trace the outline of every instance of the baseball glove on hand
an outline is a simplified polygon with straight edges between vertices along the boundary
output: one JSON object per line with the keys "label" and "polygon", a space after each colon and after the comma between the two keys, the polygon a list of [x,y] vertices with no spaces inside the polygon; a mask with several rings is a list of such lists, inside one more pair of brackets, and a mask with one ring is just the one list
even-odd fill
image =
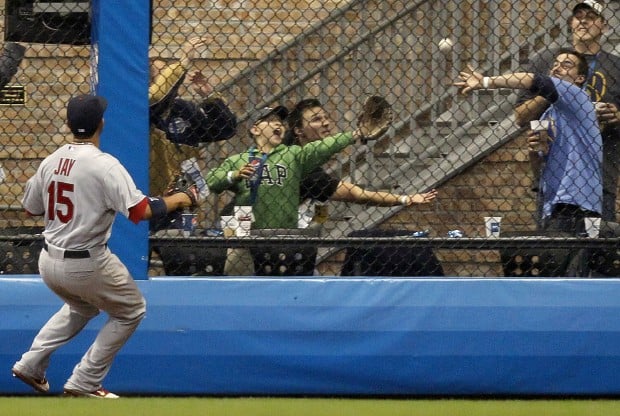
{"label": "baseball glove on hand", "polygon": [[165,192],[164,191],[164,196],[168,196],[179,193],[185,193],[189,198],[191,202],[191,208],[197,207],[200,201],[199,191],[197,186],[195,182],[192,178],[188,173],[181,173],[176,175],[168,186]]}
{"label": "baseball glove on hand", "polygon": [[365,101],[363,105],[361,114],[358,117],[358,132],[362,141],[375,140],[385,134],[391,125],[393,120],[393,115],[391,106],[384,97],[378,96],[370,96]]}

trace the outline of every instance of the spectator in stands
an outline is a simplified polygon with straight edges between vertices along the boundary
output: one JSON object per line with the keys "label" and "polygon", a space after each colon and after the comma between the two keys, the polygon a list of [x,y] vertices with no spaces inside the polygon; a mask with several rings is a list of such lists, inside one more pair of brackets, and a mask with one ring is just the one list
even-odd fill
{"label": "spectator in stands", "polygon": [[0,89],[4,88],[16,74],[20,64],[23,59],[26,48],[18,43],[6,42],[0,56]]}
{"label": "spectator in stands", "polygon": [[[23,59],[25,52],[25,47],[19,44],[11,42],[6,42],[0,56],[0,89],[3,89],[11,80],[16,74],[20,64]],[[6,176],[3,168],[0,165],[0,183],[3,182]]]}
{"label": "spectator in stands", "polygon": [[[455,85],[463,88],[463,93],[478,89],[506,88],[515,89],[526,89],[542,97],[549,104],[547,110],[541,115],[541,119],[549,120],[552,125],[549,130],[550,144],[548,149],[541,143],[532,143],[530,157],[537,157],[542,166],[541,185],[543,201],[543,217],[548,219],[547,226],[559,226],[564,232],[584,232],[583,222],[573,220],[601,213],[602,195],[601,165],[602,157],[602,140],[594,107],[587,94],[581,87],[585,81],[588,71],[588,66],[584,56],[571,50],[561,50],[555,60],[549,76],[530,73],[513,73],[492,77],[486,77],[474,71],[460,73],[459,78]],[[566,227],[565,215],[570,217],[571,226]]]}
{"label": "spectator in stands", "polygon": [[[204,45],[205,40],[199,37],[193,37],[183,45],[180,59],[170,64],[160,59],[154,59],[151,63],[151,84],[149,88],[149,95],[151,130],[151,163],[150,167],[151,191],[162,193],[167,185],[162,179],[172,177],[176,173],[184,169],[186,164],[194,165],[200,157],[198,144],[229,139],[236,133],[237,118],[221,97],[215,94],[204,75],[199,70],[189,74],[189,80],[193,85],[193,89],[203,98],[198,104],[178,97],[179,89],[185,80],[191,61],[198,48]],[[203,198],[208,190],[203,185],[201,191]],[[197,183],[203,182],[202,178],[198,178]]]}
{"label": "spectator in stands", "polygon": [[[168,185],[164,178],[170,178],[180,171],[190,173],[198,186],[203,200],[208,194],[208,189],[202,175],[198,161],[200,157],[199,144],[230,139],[236,132],[237,118],[220,95],[213,94],[213,90],[206,77],[200,71],[188,72],[192,57],[205,42],[203,38],[193,37],[182,48],[181,59],[170,64],[160,59],[152,59],[151,64],[151,84],[149,89],[151,130],[150,135],[151,142],[150,187],[162,193]],[[151,232],[169,228],[181,228],[181,212],[174,212],[156,222],[150,221]],[[178,97],[179,90],[187,75],[194,90],[202,99],[198,103]]]}
{"label": "spectator in stands", "polygon": [[[316,212],[315,205],[324,203],[329,199],[340,201],[383,206],[394,206],[399,205],[410,206],[414,204],[428,203],[435,199],[437,193],[434,189],[426,193],[403,195],[386,192],[368,191],[354,184],[344,181],[326,172],[320,165],[302,178],[298,225],[301,229],[309,226]],[[333,135],[335,125],[328,113],[317,99],[310,98],[299,101],[288,116],[288,127],[285,144],[290,145],[304,145],[324,138]]]}
{"label": "spectator in stands", "polygon": [[[585,89],[593,102],[605,103],[596,107],[598,117],[602,129],[603,151],[602,179],[603,187],[602,220],[616,222],[616,203],[620,162],[620,58],[604,50],[601,43],[604,32],[608,30],[606,17],[608,13],[606,7],[599,1],[588,0],[576,3],[568,22],[571,32],[572,48],[585,56],[588,64],[588,70]],[[525,126],[532,120],[538,119],[548,107],[549,103],[542,95],[524,89],[520,94],[515,111],[517,123],[521,126]],[[553,63],[559,48],[544,49],[532,59],[528,73],[547,73]]]}
{"label": "spectator in stands", "polygon": [[[248,132],[256,143],[245,152],[228,157],[221,165],[207,173],[206,180],[210,190],[218,194],[228,190],[234,193],[234,206],[251,206],[254,219],[252,228],[263,229],[286,228],[297,228],[301,180],[310,172],[327,161],[330,157],[354,142],[359,137],[358,133],[340,133],[319,141],[309,143],[304,146],[286,146],[283,142],[286,130],[285,123],[288,113],[285,107],[280,106],[273,108],[263,108],[252,117],[253,124]],[[248,266],[245,271],[239,270],[232,274],[227,267],[226,274],[246,275],[254,273]],[[234,262],[229,259],[229,264]]]}
{"label": "spectator in stands", "polygon": [[513,89],[527,89],[543,101],[546,108],[540,119],[549,120],[551,124],[548,133],[550,139],[548,144],[537,141],[530,141],[530,155],[541,168],[540,188],[542,203],[543,230],[554,232],[561,232],[577,235],[585,232],[584,217],[600,216],[602,209],[602,179],[601,175],[602,153],[602,140],[596,112],[589,96],[582,87],[588,77],[588,63],[583,55],[572,50],[561,50],[556,57],[549,76],[531,73],[513,73],[492,77],[486,77],[470,68],[469,72],[461,72],[455,85],[463,88],[462,94],[478,89],[506,88]]}
{"label": "spectator in stands", "polygon": [[[237,121],[236,115],[230,110],[225,101],[219,94],[215,93],[203,73],[199,71],[195,71],[189,74],[189,82],[193,85],[194,89],[202,98],[198,103],[177,97],[178,87],[168,92],[172,101],[163,106],[159,103],[154,104],[150,116],[153,125],[165,133],[167,139],[172,143],[196,147],[201,143],[211,142],[230,139],[236,133]],[[162,63],[155,63],[156,68]],[[183,77],[178,81],[183,81]]]}
{"label": "spectator in stands", "polygon": [[253,123],[249,133],[256,143],[248,151],[228,158],[217,168],[207,172],[207,183],[211,191],[219,193],[229,189],[235,193],[235,205],[252,205],[255,219],[254,228],[297,228],[297,211],[300,195],[300,183],[304,176],[325,162],[333,155],[354,142],[354,133],[341,133],[301,146],[287,146],[283,144],[286,129],[285,123],[288,112],[283,106],[274,108],[266,108],[257,112],[253,119]]}

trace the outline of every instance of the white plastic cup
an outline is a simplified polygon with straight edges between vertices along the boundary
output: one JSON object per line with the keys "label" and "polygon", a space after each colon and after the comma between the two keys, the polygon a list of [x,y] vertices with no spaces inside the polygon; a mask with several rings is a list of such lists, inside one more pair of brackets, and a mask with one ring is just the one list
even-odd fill
{"label": "white plastic cup", "polygon": [[233,216],[221,216],[220,225],[223,231],[225,237],[230,237],[235,235],[238,227],[238,223],[237,219]]}
{"label": "white plastic cup", "polygon": [[237,222],[237,226],[235,230],[235,235],[241,237],[245,236],[249,236],[251,231],[251,225],[254,219],[252,210],[252,206],[235,206],[234,208],[235,218]]}
{"label": "white plastic cup", "polygon": [[537,132],[542,131],[547,131],[549,127],[549,120],[534,120],[530,121],[530,129]]}
{"label": "white plastic cup", "polygon": [[235,218],[239,221],[244,221],[248,220],[250,221],[254,221],[254,218],[252,210],[252,206],[235,206],[234,209],[234,214]]}
{"label": "white plastic cup", "polygon": [[[593,101],[592,103],[594,106],[597,117],[599,116],[599,113],[607,109],[607,103],[603,102],[599,102]],[[604,128],[606,126],[606,122],[601,120],[599,120],[599,126],[600,128]]]}
{"label": "white plastic cup", "polygon": [[601,218],[599,217],[587,217],[585,218],[584,219],[585,225],[585,229],[588,236],[588,238],[597,238],[599,237],[601,222]]}
{"label": "white plastic cup", "polygon": [[251,221],[247,220],[243,220],[238,222],[238,226],[235,230],[235,235],[239,237],[243,237],[250,236],[251,234]]}
{"label": "white plastic cup", "polygon": [[541,150],[544,154],[548,154],[549,150],[550,143],[550,139],[548,134],[548,130],[550,126],[549,120],[531,120],[530,123],[530,129],[538,134],[540,141]]}
{"label": "white plastic cup", "polygon": [[594,101],[596,102],[592,102],[594,106],[596,111],[601,111],[607,108],[607,103],[603,102],[598,102]]}
{"label": "white plastic cup", "polygon": [[501,226],[501,221],[502,217],[484,217],[485,222],[486,236],[490,238],[497,238],[500,236]]}

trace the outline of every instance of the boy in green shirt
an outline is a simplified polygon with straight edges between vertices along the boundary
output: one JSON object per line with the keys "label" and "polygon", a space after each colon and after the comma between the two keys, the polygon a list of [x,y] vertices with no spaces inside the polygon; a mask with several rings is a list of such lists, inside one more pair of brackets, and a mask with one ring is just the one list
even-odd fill
{"label": "boy in green shirt", "polygon": [[288,146],[283,143],[285,131],[285,122],[288,112],[285,107],[265,108],[257,112],[249,132],[255,143],[248,151],[229,157],[218,167],[208,172],[206,179],[207,185],[212,192],[219,193],[228,190],[235,193],[234,206],[252,206],[254,221],[252,228],[260,229],[281,228],[297,228],[298,212],[301,180],[311,171],[325,163],[335,154],[354,142],[360,133],[342,133],[302,146]]}

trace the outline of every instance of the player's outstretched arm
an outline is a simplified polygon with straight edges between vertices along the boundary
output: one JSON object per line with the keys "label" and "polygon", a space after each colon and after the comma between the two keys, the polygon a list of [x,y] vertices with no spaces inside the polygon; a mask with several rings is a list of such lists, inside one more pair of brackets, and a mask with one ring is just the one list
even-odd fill
{"label": "player's outstretched arm", "polygon": [[169,213],[181,209],[194,207],[196,205],[188,194],[180,192],[172,195],[161,197],[146,197],[136,205],[129,209],[129,219],[136,224],[143,220],[154,220],[163,219]]}
{"label": "player's outstretched arm", "polygon": [[147,197],[129,210],[129,219],[135,223],[144,220],[153,220],[157,221],[164,218],[169,213],[180,209],[197,207],[200,202],[200,194],[198,188],[190,174],[183,173],[175,176],[168,186],[162,197]]}

